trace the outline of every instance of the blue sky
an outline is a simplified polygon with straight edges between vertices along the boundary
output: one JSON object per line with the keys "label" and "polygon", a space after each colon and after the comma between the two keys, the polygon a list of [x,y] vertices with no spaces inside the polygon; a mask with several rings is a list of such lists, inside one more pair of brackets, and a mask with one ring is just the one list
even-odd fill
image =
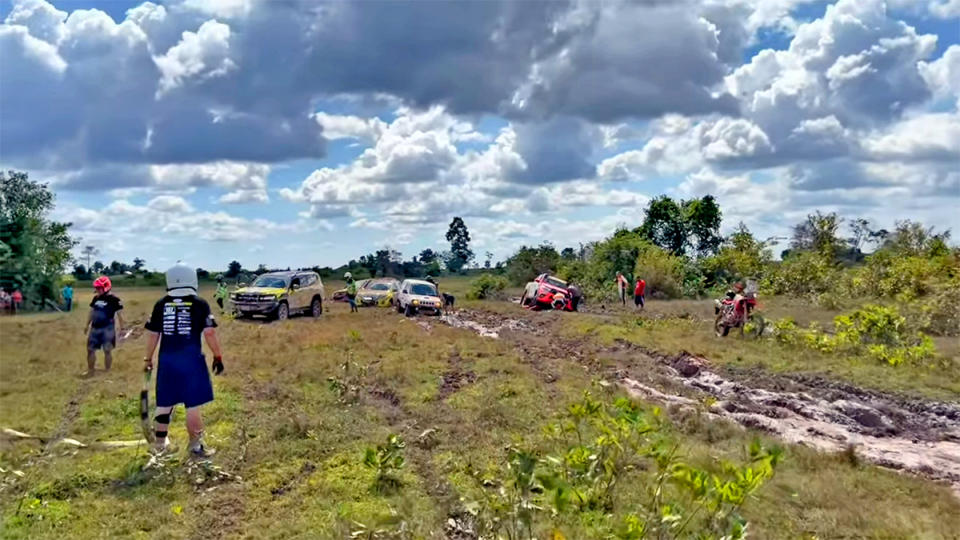
{"label": "blue sky", "polygon": [[2,0],[0,12],[0,165],[50,183],[57,196],[56,218],[73,222],[73,233],[107,262],[142,257],[155,269],[181,259],[206,268],[222,268],[234,258],[248,267],[334,265],[386,246],[411,256],[426,247],[445,249],[444,232],[453,215],[463,216],[473,236],[475,253],[504,258],[521,245],[548,241],[565,248],[601,238],[620,225],[637,226],[647,200],[663,193],[680,199],[714,194],[724,210],[724,231],[743,221],[760,236],[782,236],[812,210],[836,211],[889,227],[898,219],[916,219],[940,228],[958,228],[954,207],[960,198],[960,0],[684,0],[666,5],[607,2],[378,2],[285,4],[247,0],[181,0],[166,2]]}

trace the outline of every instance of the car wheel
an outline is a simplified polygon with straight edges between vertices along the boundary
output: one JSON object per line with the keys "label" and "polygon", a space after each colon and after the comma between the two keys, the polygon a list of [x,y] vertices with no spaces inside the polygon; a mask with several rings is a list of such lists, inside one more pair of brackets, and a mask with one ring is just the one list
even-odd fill
{"label": "car wheel", "polygon": [[727,334],[728,330],[725,326],[723,326],[721,322],[722,318],[722,314],[718,314],[715,320],[714,327],[715,333],[717,337],[723,337]]}
{"label": "car wheel", "polygon": [[404,310],[404,312],[405,316],[410,317],[414,316],[415,312],[411,305],[407,305]]}
{"label": "car wheel", "polygon": [[289,308],[287,302],[281,302],[277,308],[274,316],[276,320],[283,321],[288,319],[289,315]]}
{"label": "car wheel", "polygon": [[321,299],[315,297],[311,303],[310,309],[311,313],[314,318],[319,318],[322,314],[323,310],[322,303]]}
{"label": "car wheel", "polygon": [[396,310],[398,314],[402,314],[404,313],[404,309],[402,305],[401,305],[399,301],[398,300],[395,304]]}

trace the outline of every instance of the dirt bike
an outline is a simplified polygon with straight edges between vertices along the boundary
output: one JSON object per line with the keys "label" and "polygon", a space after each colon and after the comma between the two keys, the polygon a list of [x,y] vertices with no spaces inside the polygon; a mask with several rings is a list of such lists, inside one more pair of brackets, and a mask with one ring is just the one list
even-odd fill
{"label": "dirt bike", "polygon": [[745,330],[749,328],[750,335],[757,337],[762,335],[766,324],[765,320],[760,314],[755,314],[754,310],[758,305],[756,293],[728,293],[727,297],[715,301],[715,313],[716,317],[714,325],[715,334],[719,337],[727,336],[731,328],[739,328],[741,336],[745,335]]}

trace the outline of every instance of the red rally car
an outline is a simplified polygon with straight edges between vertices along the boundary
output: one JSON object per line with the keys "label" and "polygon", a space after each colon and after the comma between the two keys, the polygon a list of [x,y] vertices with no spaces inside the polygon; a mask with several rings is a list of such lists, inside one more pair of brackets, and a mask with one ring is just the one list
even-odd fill
{"label": "red rally car", "polygon": [[530,309],[554,309],[566,311],[576,311],[582,298],[582,293],[578,287],[554,276],[545,273],[540,275],[533,281],[527,284],[520,302],[523,307]]}

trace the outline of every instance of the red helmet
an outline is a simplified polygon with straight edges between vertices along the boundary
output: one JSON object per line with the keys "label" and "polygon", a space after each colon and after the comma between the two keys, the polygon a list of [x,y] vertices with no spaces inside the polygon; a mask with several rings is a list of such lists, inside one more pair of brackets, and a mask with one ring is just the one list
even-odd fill
{"label": "red helmet", "polygon": [[108,276],[102,276],[93,281],[93,287],[98,290],[102,290],[104,292],[109,292],[112,286],[111,281]]}

